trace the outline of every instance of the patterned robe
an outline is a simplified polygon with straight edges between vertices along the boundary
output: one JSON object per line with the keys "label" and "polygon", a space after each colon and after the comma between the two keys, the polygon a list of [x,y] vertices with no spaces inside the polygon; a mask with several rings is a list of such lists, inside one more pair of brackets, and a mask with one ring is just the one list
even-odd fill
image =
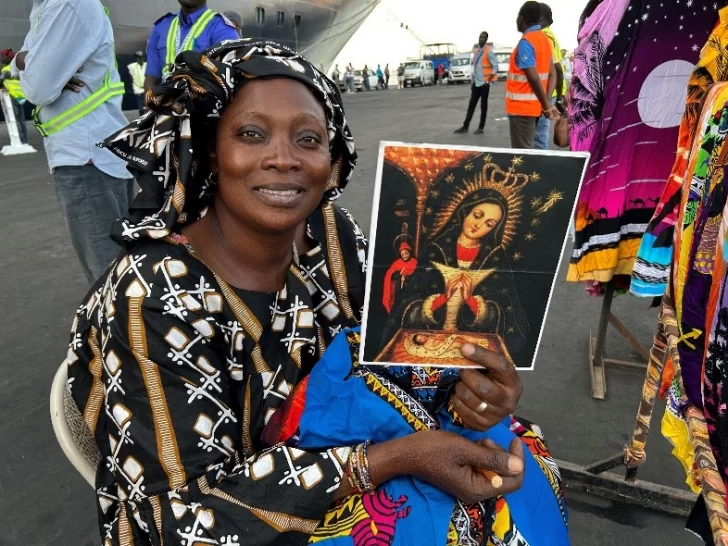
{"label": "patterned robe", "polygon": [[[302,544],[329,536],[343,504],[364,508],[362,496],[353,496],[332,507],[333,497],[341,481],[350,446],[308,451],[282,444],[271,447],[261,440],[263,429],[294,388],[307,375],[340,329],[358,324],[364,302],[366,239],[347,212],[327,203],[309,219],[308,235],[320,244],[291,265],[285,287],[278,293],[257,293],[229,286],[204,264],[180,234],[131,244],[91,290],[75,316],[68,357],[70,390],[102,453],[96,483],[100,529],[104,546],[140,544],[241,546],[245,545]],[[494,501],[454,510],[449,544],[492,544],[500,546],[524,546],[502,500],[496,509]],[[418,374],[396,379],[415,395],[432,401],[441,375],[429,374],[425,385]],[[516,432],[534,453],[545,448],[530,428]],[[446,374],[442,401],[446,401],[453,374]],[[558,477],[549,472],[555,491],[561,493]],[[352,525],[352,537],[365,531],[360,526]]]}

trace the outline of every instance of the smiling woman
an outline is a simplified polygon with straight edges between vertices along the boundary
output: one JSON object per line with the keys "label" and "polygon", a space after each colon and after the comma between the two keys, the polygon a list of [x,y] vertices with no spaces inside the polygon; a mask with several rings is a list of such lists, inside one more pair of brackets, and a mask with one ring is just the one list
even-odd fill
{"label": "smiling woman", "polygon": [[[332,424],[313,427],[326,441],[306,446],[295,438],[298,396],[315,369],[323,380],[311,393],[337,386],[319,362],[329,346],[353,343],[364,300],[366,240],[349,213],[333,205],[349,179],[357,157],[336,86],[296,53],[274,43],[242,40],[178,56],[171,78],[148,95],[150,111],[103,143],[128,161],[142,189],[127,218],[119,221],[113,235],[126,248],[97,282],[76,314],[69,352],[69,389],[102,453],[96,481],[101,535],[106,546],[136,544],[293,545],[350,535],[364,541],[367,534],[394,533],[394,520],[411,512],[376,486],[403,476],[433,485],[447,500],[438,541],[429,536],[419,543],[449,545],[483,541],[495,516],[495,498],[521,488],[525,465],[537,463],[524,455],[524,444],[542,446],[536,436],[520,426],[522,441],[501,422],[514,410],[522,389],[516,371],[502,360],[466,344],[451,343],[475,364],[490,367],[492,374],[468,373],[446,395],[471,429],[470,436],[408,425],[408,434],[372,434],[343,417],[350,403],[367,398],[366,382],[356,383],[366,392],[339,399],[344,406]],[[499,222],[488,208],[474,212],[478,233]],[[412,407],[411,386],[393,387],[400,408]],[[504,432],[502,445],[484,442],[481,432],[497,426]],[[357,367],[345,350],[328,359],[350,371]],[[555,495],[535,496],[550,499],[560,529],[564,529]],[[423,423],[437,423],[422,406],[418,411]],[[520,537],[509,519],[504,524],[514,542]],[[483,468],[497,472],[498,480],[484,475]],[[338,430],[349,433],[345,440],[333,434]],[[540,476],[550,495],[552,486]]]}

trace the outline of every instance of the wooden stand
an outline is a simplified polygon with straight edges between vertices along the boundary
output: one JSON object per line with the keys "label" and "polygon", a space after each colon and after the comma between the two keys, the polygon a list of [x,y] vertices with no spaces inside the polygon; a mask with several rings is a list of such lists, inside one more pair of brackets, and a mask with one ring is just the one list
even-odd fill
{"label": "wooden stand", "polygon": [[[646,363],[649,359],[649,351],[643,347],[637,339],[621,321],[612,313],[611,308],[614,292],[614,284],[610,282],[606,286],[596,338],[590,334],[589,341],[589,365],[591,381],[591,394],[593,399],[604,400],[606,395],[606,387],[605,366],[610,365],[625,369],[645,371],[647,367]],[[644,360],[645,364],[609,358],[605,358],[604,351],[608,324],[612,325],[618,332]]]}

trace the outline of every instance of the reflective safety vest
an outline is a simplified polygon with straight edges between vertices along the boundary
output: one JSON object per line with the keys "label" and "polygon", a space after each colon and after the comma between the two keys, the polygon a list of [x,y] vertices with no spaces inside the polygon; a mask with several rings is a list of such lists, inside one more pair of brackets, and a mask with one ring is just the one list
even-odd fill
{"label": "reflective safety vest", "polygon": [[485,45],[483,51],[481,61],[484,79],[485,82],[493,82],[497,81],[497,67],[493,67],[489,59],[489,55],[491,50],[491,46]]}
{"label": "reflective safety vest", "polygon": [[[25,97],[21,89],[20,80],[16,79],[5,79],[3,82],[5,88],[9,93],[12,98],[19,101],[24,101]],[[1,69],[4,72],[11,72],[10,65],[7,65]]]}
{"label": "reflective safety vest", "polygon": [[[506,85],[506,114],[514,116],[541,117],[543,109],[542,105],[528,82],[524,71],[518,68],[516,61],[518,47],[516,47],[511,55],[510,64]],[[549,74],[552,58],[552,43],[546,34],[542,30],[525,33],[523,39],[527,40],[534,48],[536,59],[536,69],[545,92],[547,93]]]}
{"label": "reflective safety vest", "polygon": [[[36,128],[42,137],[47,137],[63,129],[84,117],[112,98],[118,96],[123,96],[125,92],[125,88],[124,83],[120,81],[116,83],[112,83],[112,76],[113,70],[111,69],[106,73],[101,87],[84,100],[68,110],[45,122],[40,122],[40,117],[41,107],[36,107],[33,112],[33,120]],[[114,65],[116,68],[115,52],[112,47],[112,56],[114,59]],[[104,11],[109,15],[108,9],[104,7]]]}
{"label": "reflective safety vest", "polygon": [[169,28],[166,43],[166,50],[165,67],[163,71],[164,80],[171,73],[171,69],[176,57],[179,53],[193,49],[196,39],[200,37],[208,25],[214,18],[217,13],[214,10],[207,8],[200,16],[190,30],[180,47],[180,41],[179,16],[175,16]]}

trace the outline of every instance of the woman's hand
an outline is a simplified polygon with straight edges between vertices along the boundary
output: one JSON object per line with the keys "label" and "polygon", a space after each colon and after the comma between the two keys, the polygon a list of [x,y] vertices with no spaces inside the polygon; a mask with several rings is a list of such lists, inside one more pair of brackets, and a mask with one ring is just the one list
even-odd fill
{"label": "woman's hand", "polygon": [[[450,494],[467,505],[515,491],[522,486],[524,466],[523,443],[516,438],[510,447],[510,453],[490,441],[473,442],[455,434],[442,431],[428,431],[416,433],[403,439],[408,443],[410,474]],[[502,484],[496,488],[490,479],[484,475],[483,470],[489,470],[502,477]]]}
{"label": "woman's hand", "polygon": [[463,275],[460,277],[461,281],[462,292],[464,301],[468,301],[472,297],[473,293],[473,284],[471,279],[467,275]]}
{"label": "woman's hand", "polygon": [[445,289],[445,296],[448,301],[453,298],[453,297],[459,290],[461,291],[463,290],[462,285],[462,281],[460,275],[447,282]]}
{"label": "woman's hand", "polygon": [[508,416],[514,413],[523,390],[518,371],[503,356],[472,344],[464,344],[461,348],[462,355],[472,362],[480,365],[486,370],[470,369],[461,369],[460,380],[456,385],[452,397],[453,407],[466,427],[474,430],[485,431]]}

